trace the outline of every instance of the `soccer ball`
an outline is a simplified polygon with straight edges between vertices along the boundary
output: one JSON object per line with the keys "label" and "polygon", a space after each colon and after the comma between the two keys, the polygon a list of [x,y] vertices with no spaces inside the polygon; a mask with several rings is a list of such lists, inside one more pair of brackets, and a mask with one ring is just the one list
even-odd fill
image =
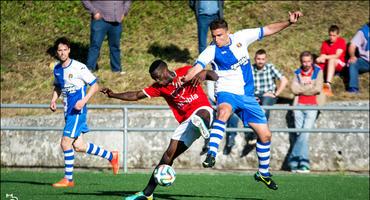
{"label": "soccer ball", "polygon": [[163,164],[161,165],[159,165],[154,171],[154,178],[157,184],[158,184],[161,186],[168,186],[172,185],[175,180],[176,176],[176,174],[174,170],[171,166]]}

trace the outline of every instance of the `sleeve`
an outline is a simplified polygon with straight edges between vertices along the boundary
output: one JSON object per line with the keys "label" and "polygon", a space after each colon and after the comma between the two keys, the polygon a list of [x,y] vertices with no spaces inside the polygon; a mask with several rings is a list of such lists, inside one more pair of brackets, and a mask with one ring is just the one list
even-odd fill
{"label": "sleeve", "polygon": [[283,75],[283,73],[281,73],[272,63],[271,65],[271,69],[273,76],[274,77],[280,80]]}
{"label": "sleeve", "polygon": [[159,89],[159,88],[154,85],[150,85],[152,86],[147,87],[142,90],[145,95],[149,98],[158,97],[162,94],[161,93]]}
{"label": "sleeve", "polygon": [[92,5],[91,1],[87,0],[82,0],[82,3],[85,8],[86,9],[90,12],[89,13],[93,15],[97,13],[99,11]]}
{"label": "sleeve", "polygon": [[203,70],[207,65],[207,64],[214,60],[215,54],[215,45],[210,45],[200,54],[198,58],[194,64],[194,65],[199,64],[203,67]]}
{"label": "sleeve", "polygon": [[123,3],[123,12],[124,16],[127,16],[128,13],[131,5],[132,3],[132,1],[130,0],[125,0]]}
{"label": "sleeve", "polygon": [[80,72],[80,77],[85,83],[90,85],[91,86],[97,82],[97,79],[90,71],[85,65],[81,65]]}
{"label": "sleeve", "polygon": [[363,43],[365,38],[364,39],[364,35],[362,31],[358,31],[352,39],[351,42],[353,44],[359,48],[361,47]]}
{"label": "sleeve", "polygon": [[264,33],[263,31],[263,27],[258,27],[260,28],[246,29],[242,30],[235,33],[235,35],[237,35],[245,42],[247,46],[254,42],[258,40],[262,40],[263,38]]}

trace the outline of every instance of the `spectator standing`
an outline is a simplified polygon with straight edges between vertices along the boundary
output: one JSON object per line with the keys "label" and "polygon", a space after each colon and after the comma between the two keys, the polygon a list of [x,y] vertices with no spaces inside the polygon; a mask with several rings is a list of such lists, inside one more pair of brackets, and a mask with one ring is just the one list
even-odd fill
{"label": "spectator standing", "polygon": [[122,30],[122,21],[128,13],[131,4],[131,0],[115,1],[97,1],[83,0],[82,2],[84,7],[88,10],[91,15],[91,23],[90,44],[86,66],[92,71],[97,71],[97,60],[99,56],[101,46],[106,35],[107,35],[108,43],[110,51],[110,63],[112,72],[124,74],[122,70],[121,63],[121,59],[120,42]]}
{"label": "spectator standing", "polygon": [[322,42],[321,50],[320,55],[316,60],[316,61],[323,71],[325,75],[325,82],[323,86],[323,92],[328,96],[333,96],[331,84],[332,79],[336,73],[338,74],[342,72],[343,68],[345,67],[346,41],[344,38],[340,37],[340,31],[338,26],[333,25],[328,28],[329,39]]}
{"label": "spectator standing", "polygon": [[[303,51],[300,56],[301,67],[295,71],[294,78],[291,87],[291,89],[295,96],[293,105],[314,106],[324,103],[323,102],[322,98],[319,98],[323,87],[323,74],[321,68],[313,64],[313,57],[311,53],[307,51]],[[309,132],[300,132],[291,135],[292,143],[293,147],[288,159],[289,166],[292,172],[306,173],[310,172],[309,149]],[[317,110],[294,110],[295,129],[296,128],[310,129],[314,127],[318,112]]]}
{"label": "spectator standing", "polygon": [[197,22],[198,36],[198,49],[199,55],[207,46],[207,37],[210,23],[215,20],[223,18],[223,9],[224,1],[222,0],[190,0],[189,3],[190,8],[194,11]]}
{"label": "spectator standing", "polygon": [[[359,91],[359,84],[358,79],[359,73],[362,73],[369,72],[369,51],[370,47],[369,38],[369,21],[368,23],[364,25],[360,28],[352,39],[349,48],[349,56],[350,54],[349,63],[349,70],[350,74],[349,79],[349,85],[348,92],[353,93],[358,93]],[[358,49],[359,55],[358,59],[355,54],[356,50],[357,49]]]}

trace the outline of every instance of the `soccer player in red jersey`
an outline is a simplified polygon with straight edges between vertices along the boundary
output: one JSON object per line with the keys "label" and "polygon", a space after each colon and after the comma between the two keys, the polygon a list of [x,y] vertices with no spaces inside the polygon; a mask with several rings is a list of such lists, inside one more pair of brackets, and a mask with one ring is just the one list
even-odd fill
{"label": "soccer player in red jersey", "polygon": [[[120,99],[126,101],[136,101],[147,97],[151,98],[156,97],[163,97],[166,101],[180,125],[178,127],[175,131],[172,137],[168,148],[164,153],[158,165],[166,164],[171,166],[176,158],[188,149],[195,140],[201,135],[207,138],[209,134],[208,130],[213,120],[213,110],[209,102],[207,97],[199,83],[205,80],[217,80],[218,78],[217,74],[210,70],[203,70],[194,77],[194,85],[189,82],[183,85],[178,85],[178,80],[187,73],[188,70],[192,68],[192,66],[184,66],[173,71],[169,70],[167,64],[161,60],[156,60],[151,65],[149,71],[150,75],[156,82],[140,91],[135,91],[119,93],[114,93],[110,88],[104,88],[100,91],[105,94],[110,98]],[[153,200],[153,193],[157,185],[152,174],[152,175],[145,189],[144,190],[126,198],[126,200],[143,199]]]}

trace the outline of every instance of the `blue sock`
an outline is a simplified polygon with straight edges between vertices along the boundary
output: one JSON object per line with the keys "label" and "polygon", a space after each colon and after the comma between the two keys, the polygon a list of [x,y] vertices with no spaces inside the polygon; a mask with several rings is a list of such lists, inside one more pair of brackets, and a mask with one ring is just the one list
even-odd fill
{"label": "blue sock", "polygon": [[210,154],[216,157],[217,155],[218,148],[220,144],[225,133],[225,130],[226,126],[225,122],[215,119],[212,125],[212,127],[210,135],[209,147],[208,154]]}
{"label": "blue sock", "polygon": [[270,156],[270,148],[271,142],[262,143],[261,141],[257,141],[256,146],[256,151],[259,163],[259,167],[258,170],[261,175],[266,177],[270,176],[269,170]]}
{"label": "blue sock", "polygon": [[101,148],[98,146],[94,144],[90,143],[88,143],[88,147],[86,153],[87,153],[91,155],[96,155],[106,159],[110,161],[112,160],[113,156],[111,152]]}
{"label": "blue sock", "polygon": [[72,149],[64,151],[65,170],[65,175],[64,177],[70,181],[74,180],[73,179],[73,174],[74,158],[74,151],[75,150]]}

